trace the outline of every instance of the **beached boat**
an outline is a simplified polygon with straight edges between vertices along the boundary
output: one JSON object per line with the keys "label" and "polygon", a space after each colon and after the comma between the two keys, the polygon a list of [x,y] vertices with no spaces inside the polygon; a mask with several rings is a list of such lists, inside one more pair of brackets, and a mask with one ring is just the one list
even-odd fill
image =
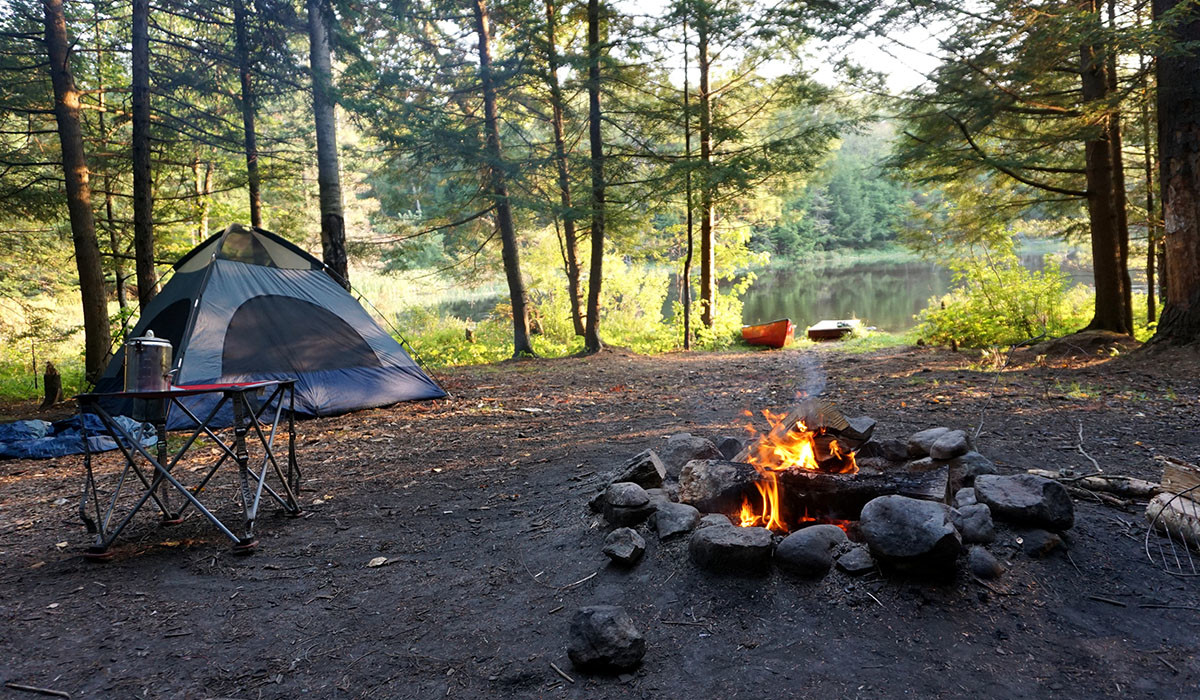
{"label": "beached boat", "polygon": [[807,337],[812,341],[825,340],[837,340],[852,332],[862,324],[860,319],[843,319],[841,320],[822,320],[807,329]]}
{"label": "beached boat", "polygon": [[782,348],[792,340],[795,328],[791,320],[786,318],[767,323],[742,327],[742,338],[750,345],[760,345],[777,348]]}

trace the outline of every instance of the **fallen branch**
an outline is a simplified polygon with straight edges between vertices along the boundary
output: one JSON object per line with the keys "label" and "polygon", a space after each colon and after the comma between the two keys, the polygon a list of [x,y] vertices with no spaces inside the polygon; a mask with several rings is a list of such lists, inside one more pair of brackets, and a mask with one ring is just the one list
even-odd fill
{"label": "fallen branch", "polygon": [[553,662],[550,662],[550,666],[557,674],[570,683],[574,684],[576,681],[572,677],[567,674]]}
{"label": "fallen branch", "polygon": [[70,694],[66,692],[53,689],[27,685],[20,684],[12,682],[6,682],[5,687],[16,690],[63,698],[70,699]]}
{"label": "fallen branch", "polygon": [[1039,469],[1028,469],[1028,473],[1057,481],[1066,485],[1072,485],[1091,491],[1101,491],[1131,498],[1149,498],[1165,491],[1161,485],[1153,482],[1128,476],[1114,475],[1089,474],[1077,476],[1065,476],[1055,471]]}

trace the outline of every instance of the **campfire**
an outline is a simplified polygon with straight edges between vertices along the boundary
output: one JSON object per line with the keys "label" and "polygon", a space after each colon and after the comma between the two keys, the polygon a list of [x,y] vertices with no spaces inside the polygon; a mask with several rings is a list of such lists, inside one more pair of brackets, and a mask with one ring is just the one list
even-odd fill
{"label": "campfire", "polygon": [[[786,413],[774,413],[765,409],[761,412],[770,428],[761,434],[752,422],[745,426],[750,435],[747,446],[732,460],[752,465],[758,476],[754,483],[759,498],[743,495],[741,510],[733,516],[741,527],[764,527],[785,534],[798,526],[822,522],[848,523],[843,519],[811,517],[806,509],[801,516],[786,517],[780,475],[785,472],[811,472],[815,474],[854,474],[859,470],[854,451],[869,438],[875,422],[868,418],[849,420],[828,402],[811,400]],[[753,419],[753,414],[748,411],[744,414]]]}

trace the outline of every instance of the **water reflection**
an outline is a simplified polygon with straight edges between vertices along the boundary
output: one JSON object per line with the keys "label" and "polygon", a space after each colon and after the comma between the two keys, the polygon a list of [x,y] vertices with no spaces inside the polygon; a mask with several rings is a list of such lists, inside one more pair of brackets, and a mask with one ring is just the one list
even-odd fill
{"label": "water reflection", "polygon": [[[743,324],[755,324],[786,317],[794,320],[800,329],[823,319],[860,318],[868,324],[890,332],[903,332],[915,326],[914,316],[934,297],[946,293],[951,285],[951,272],[938,264],[924,262],[866,262],[849,265],[798,265],[774,267],[760,272],[744,297]],[[1091,271],[1085,267],[1070,264],[1069,256],[1063,268],[1075,283],[1090,283]],[[1020,256],[1023,265],[1032,271],[1045,268],[1045,253],[1027,253]]]}

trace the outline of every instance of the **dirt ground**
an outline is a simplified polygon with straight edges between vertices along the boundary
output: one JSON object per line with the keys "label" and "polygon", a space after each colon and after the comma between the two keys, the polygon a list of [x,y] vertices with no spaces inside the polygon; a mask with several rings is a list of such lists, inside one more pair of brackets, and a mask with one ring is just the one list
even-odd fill
{"label": "dirt ground", "polygon": [[[82,458],[0,462],[0,680],[69,692],[73,698],[443,698],[662,698],[1198,697],[1200,684],[1200,579],[1165,574],[1143,553],[1144,511],[1079,499],[1069,552],[1038,561],[1025,556],[1008,529],[990,549],[1010,567],[999,580],[985,584],[967,575],[938,584],[872,574],[854,580],[837,571],[814,583],[775,573],[759,578],[718,578],[692,568],[684,540],[661,543],[647,530],[648,555],[630,571],[609,566],[600,550],[607,528],[585,506],[606,473],[675,432],[740,435],[744,409],[785,408],[813,376],[827,377],[826,393],[848,413],[875,416],[880,437],[902,437],[929,426],[983,427],[976,445],[1008,474],[1035,468],[1092,470],[1088,455],[1109,472],[1158,480],[1157,453],[1200,462],[1198,356],[1193,352],[1113,354],[1070,340],[1051,349],[1016,351],[1001,372],[980,354],[912,347],[855,356],[832,349],[643,357],[612,349],[595,358],[515,362],[447,371],[440,378],[454,398],[305,421],[299,425],[305,518],[262,517],[258,552],[238,558],[214,529],[194,515],[178,526],[159,526],[148,512],[141,514],[107,563],[85,562],[80,553],[90,542],[76,514]],[[621,676],[593,676],[573,670],[565,652],[572,610],[596,603],[625,605],[646,637],[647,653],[639,670]],[[223,515],[234,514],[231,472],[219,475],[209,497]],[[0,687],[0,698],[37,696]]]}

